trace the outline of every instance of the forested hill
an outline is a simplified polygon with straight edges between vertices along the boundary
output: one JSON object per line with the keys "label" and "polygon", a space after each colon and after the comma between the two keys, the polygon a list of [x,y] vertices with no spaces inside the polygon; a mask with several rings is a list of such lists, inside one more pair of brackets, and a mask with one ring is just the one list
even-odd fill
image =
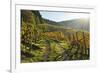
{"label": "forested hill", "polygon": [[46,23],[52,25],[57,25],[58,23],[57,22],[46,19],[42,18],[42,17],[39,11],[25,10],[21,10],[21,21],[28,24],[29,23],[30,23],[34,25],[38,24],[36,25],[41,24],[42,24]]}
{"label": "forested hill", "polygon": [[28,23],[37,24],[41,24],[42,22],[42,18],[39,12],[40,11],[36,11],[26,10],[21,10],[21,20],[26,23],[27,22]]}
{"label": "forested hill", "polygon": [[51,25],[60,26],[58,25],[59,23],[48,19],[44,19],[43,17],[43,22]]}

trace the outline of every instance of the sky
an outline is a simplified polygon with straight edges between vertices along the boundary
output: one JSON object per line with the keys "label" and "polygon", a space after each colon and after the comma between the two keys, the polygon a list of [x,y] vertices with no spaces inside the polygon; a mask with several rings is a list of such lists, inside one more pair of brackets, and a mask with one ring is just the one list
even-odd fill
{"label": "sky", "polygon": [[71,13],[65,12],[61,12],[47,11],[40,11],[40,15],[41,14],[43,18],[47,19],[58,22],[68,20],[77,19],[82,18],[86,19],[89,18],[89,14],[83,13]]}

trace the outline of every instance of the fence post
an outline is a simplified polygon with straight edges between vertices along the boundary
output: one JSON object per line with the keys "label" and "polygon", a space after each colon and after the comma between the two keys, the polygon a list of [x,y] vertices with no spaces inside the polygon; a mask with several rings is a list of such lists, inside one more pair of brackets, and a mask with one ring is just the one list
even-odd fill
{"label": "fence post", "polygon": [[83,31],[83,39],[84,47],[85,51],[84,51],[86,55],[87,50],[86,52],[86,46],[85,35]]}

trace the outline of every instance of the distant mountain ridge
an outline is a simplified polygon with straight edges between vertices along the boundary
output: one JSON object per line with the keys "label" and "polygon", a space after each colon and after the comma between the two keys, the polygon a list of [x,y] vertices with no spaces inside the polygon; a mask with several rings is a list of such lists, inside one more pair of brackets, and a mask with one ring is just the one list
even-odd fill
{"label": "distant mountain ridge", "polygon": [[89,23],[89,19],[84,19],[80,18],[82,19],[76,19],[63,21],[59,22],[59,25],[64,26],[66,28],[79,29],[85,30],[89,31],[89,26],[90,28]]}
{"label": "distant mountain ridge", "polygon": [[72,29],[83,30],[89,31],[90,27],[89,29],[90,25],[89,24],[89,19],[79,18],[81,19],[75,19],[69,20],[58,22],[52,21],[47,19],[43,19],[45,23],[48,23],[50,25],[60,26],[66,29],[70,29],[68,28]]}

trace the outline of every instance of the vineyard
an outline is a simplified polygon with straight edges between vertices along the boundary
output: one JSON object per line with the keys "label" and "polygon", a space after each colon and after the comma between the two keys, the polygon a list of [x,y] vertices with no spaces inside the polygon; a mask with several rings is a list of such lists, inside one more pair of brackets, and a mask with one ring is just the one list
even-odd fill
{"label": "vineyard", "polygon": [[[21,63],[25,63],[38,62],[42,62],[57,61],[61,61],[78,60],[88,60],[90,57],[90,47],[89,43],[90,39],[89,37],[89,33],[88,31],[73,29],[64,28],[59,26],[51,25],[45,22],[39,14],[37,10],[37,12],[33,11],[28,11],[23,10],[22,12],[21,21],[21,47],[20,45],[21,51]],[[34,22],[33,20],[34,18]],[[28,18],[30,19],[27,19]]]}

